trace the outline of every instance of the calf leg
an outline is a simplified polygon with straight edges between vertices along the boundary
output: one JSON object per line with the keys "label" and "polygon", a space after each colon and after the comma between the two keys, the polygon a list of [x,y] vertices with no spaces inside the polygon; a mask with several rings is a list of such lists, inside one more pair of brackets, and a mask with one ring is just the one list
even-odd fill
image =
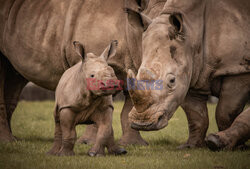
{"label": "calf leg", "polygon": [[249,108],[243,112],[238,116],[230,127],[230,128],[227,129],[223,131],[221,131],[215,134],[211,134],[207,136],[206,141],[206,143],[211,150],[215,151],[223,149],[233,149],[235,146],[243,143],[249,139],[250,139],[250,108]]}
{"label": "calf leg", "polygon": [[131,110],[133,106],[133,104],[131,99],[129,95],[130,94],[126,94],[125,97],[125,103],[122,110],[121,115],[121,122],[123,134],[119,142],[120,145],[148,145],[148,143],[141,137],[140,132],[135,130],[131,128],[130,123],[128,119],[128,115]]}
{"label": "calf leg", "polygon": [[96,124],[90,124],[92,125],[87,125],[87,126],[84,133],[77,141],[77,143],[81,143],[88,144],[90,145],[95,143],[97,131],[97,127]]}
{"label": "calf leg", "polygon": [[127,153],[125,152],[127,151],[123,149],[116,145],[115,145],[113,132],[112,123],[112,115],[113,109],[114,108],[110,107],[103,112],[95,112],[95,113],[91,118],[96,122],[98,129],[97,134],[96,141],[92,148],[89,150],[88,154],[91,156],[101,156],[105,155],[105,147],[107,147],[109,152],[110,153],[118,155]]}
{"label": "calf leg", "polygon": [[[223,79],[223,83],[221,89],[219,100],[216,110],[216,119],[219,131],[221,131],[225,130],[230,127],[236,117],[243,111],[244,107],[247,102],[249,95],[249,90],[250,92],[249,85],[250,81],[249,79],[249,75],[247,74],[245,75],[237,76],[227,77]],[[245,82],[249,81],[249,83]]]}
{"label": "calf leg", "polygon": [[189,137],[186,143],[178,147],[180,149],[186,148],[201,147],[205,145],[204,143],[206,143],[204,141],[208,127],[209,121],[208,116],[208,112],[206,104],[207,102],[207,96],[188,94],[185,99],[185,102],[181,105],[184,110],[186,114],[188,120],[189,130]]}
{"label": "calf leg", "polygon": [[74,151],[73,150],[76,139],[75,121],[75,116],[76,116],[74,112],[73,112],[69,109],[62,109],[59,114],[61,131],[62,131],[62,145],[60,150],[57,154],[57,155],[62,156],[69,156],[74,155]]}

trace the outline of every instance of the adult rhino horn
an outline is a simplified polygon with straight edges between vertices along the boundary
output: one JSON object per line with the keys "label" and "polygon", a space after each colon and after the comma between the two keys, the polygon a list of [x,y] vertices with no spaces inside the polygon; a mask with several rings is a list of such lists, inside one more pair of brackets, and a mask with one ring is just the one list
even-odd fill
{"label": "adult rhino horn", "polygon": [[150,96],[150,91],[146,90],[138,90],[137,87],[137,81],[135,75],[133,71],[129,69],[128,72],[128,79],[133,79],[134,81],[133,88],[132,86],[130,90],[128,90],[131,98],[136,109],[138,113],[142,113],[151,105],[153,100],[151,94]]}

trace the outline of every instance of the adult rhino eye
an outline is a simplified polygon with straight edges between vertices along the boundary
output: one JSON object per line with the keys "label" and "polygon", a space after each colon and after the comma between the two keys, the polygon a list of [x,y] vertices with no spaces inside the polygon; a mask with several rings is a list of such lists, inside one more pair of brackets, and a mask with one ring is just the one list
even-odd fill
{"label": "adult rhino eye", "polygon": [[182,15],[177,13],[175,14],[170,15],[169,20],[172,26],[174,26],[175,30],[180,33],[181,32],[183,31],[183,27],[182,23],[183,23],[182,19]]}

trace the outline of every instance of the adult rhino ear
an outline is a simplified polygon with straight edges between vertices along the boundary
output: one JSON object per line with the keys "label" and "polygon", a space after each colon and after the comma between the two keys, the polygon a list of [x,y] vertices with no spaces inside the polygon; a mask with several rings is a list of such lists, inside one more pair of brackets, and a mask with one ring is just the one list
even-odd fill
{"label": "adult rhino ear", "polygon": [[147,16],[143,14],[128,8],[126,8],[126,11],[128,15],[127,14],[129,24],[136,28],[141,28],[145,31],[146,31],[148,27],[152,22],[152,20]]}
{"label": "adult rhino ear", "polygon": [[110,58],[116,55],[117,47],[118,45],[118,41],[117,40],[113,40],[111,43],[104,51],[101,55],[102,58],[103,56],[105,60],[109,60],[107,59]]}
{"label": "adult rhino ear", "polygon": [[149,2],[149,0],[136,0],[137,4],[138,4],[139,8],[140,11],[144,11],[148,6]]}
{"label": "adult rhino ear", "polygon": [[80,42],[76,41],[73,42],[74,48],[75,50],[78,55],[81,56],[83,63],[84,61],[85,60],[87,55],[86,55],[84,47]]}

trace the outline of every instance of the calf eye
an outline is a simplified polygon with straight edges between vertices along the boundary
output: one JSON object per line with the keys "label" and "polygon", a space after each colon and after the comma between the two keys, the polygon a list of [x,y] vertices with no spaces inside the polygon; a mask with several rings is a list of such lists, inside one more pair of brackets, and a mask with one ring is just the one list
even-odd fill
{"label": "calf eye", "polygon": [[93,74],[89,77],[93,78],[95,76]]}

